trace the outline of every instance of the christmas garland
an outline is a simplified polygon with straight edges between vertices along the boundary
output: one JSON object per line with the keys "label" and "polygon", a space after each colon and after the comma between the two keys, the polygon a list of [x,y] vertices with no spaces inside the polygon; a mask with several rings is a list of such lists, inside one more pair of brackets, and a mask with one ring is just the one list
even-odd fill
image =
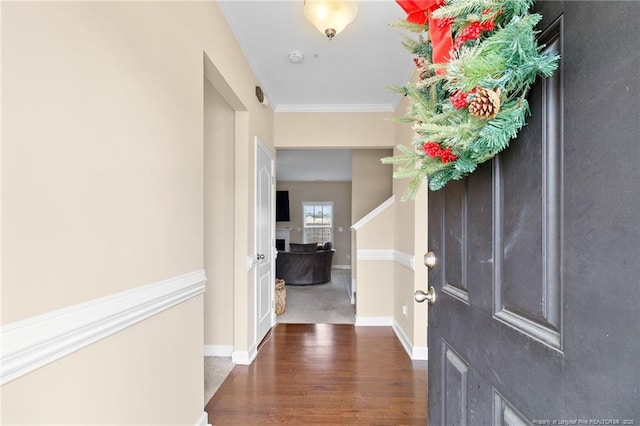
{"label": "christmas garland", "polygon": [[411,99],[412,103],[405,117],[397,121],[412,123],[414,132],[413,147],[397,146],[402,155],[382,159],[383,163],[401,163],[393,176],[397,178],[412,178],[404,195],[405,199],[414,196],[423,179],[427,178],[430,190],[438,190],[451,180],[461,179],[508,146],[509,142],[526,123],[525,119],[529,112],[527,94],[538,76],[549,77],[558,66],[559,57],[542,54],[543,46],[538,45],[534,28],[542,18],[540,14],[528,14],[534,0],[438,0],[397,1],[409,14],[407,21],[394,24],[418,33],[417,39],[405,38],[404,45],[416,56],[414,61],[418,69],[419,81],[394,89]]}

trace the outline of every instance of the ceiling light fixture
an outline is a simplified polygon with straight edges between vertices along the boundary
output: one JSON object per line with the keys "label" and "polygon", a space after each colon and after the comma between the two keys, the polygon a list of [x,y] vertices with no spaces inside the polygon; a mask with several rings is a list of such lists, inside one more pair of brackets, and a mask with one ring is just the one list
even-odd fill
{"label": "ceiling light fixture", "polygon": [[354,1],[328,0],[304,0],[304,10],[305,16],[319,31],[327,36],[331,40],[339,33],[350,23],[354,20],[357,14],[357,7]]}

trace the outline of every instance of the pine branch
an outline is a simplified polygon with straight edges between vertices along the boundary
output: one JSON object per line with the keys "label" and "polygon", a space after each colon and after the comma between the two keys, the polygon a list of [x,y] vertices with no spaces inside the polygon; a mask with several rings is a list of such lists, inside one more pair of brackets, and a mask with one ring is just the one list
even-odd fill
{"label": "pine branch", "polygon": [[422,176],[416,175],[410,182],[402,196],[400,200],[404,202],[415,198],[424,178]]}
{"label": "pine branch", "polygon": [[[543,46],[538,45],[535,27],[541,19],[540,15],[527,13],[534,0],[447,0],[447,4],[433,13],[436,18],[451,18],[453,35],[470,24],[491,22],[492,31],[480,33],[480,38],[469,40],[455,52],[452,59],[444,65],[431,63],[431,43],[420,34],[417,39],[406,38],[403,45],[420,58],[420,82],[392,89],[410,98],[412,102],[404,118],[394,121],[413,124],[412,146],[398,145],[399,155],[382,159],[383,163],[399,165],[394,172],[394,177],[411,179],[404,193],[403,200],[414,196],[423,179],[427,179],[430,190],[438,190],[451,180],[462,179],[476,169],[478,165],[490,159],[507,147],[511,139],[515,138],[525,124],[529,111],[526,95],[538,76],[549,77],[558,66],[559,56],[543,54]],[[459,92],[468,93],[479,87],[491,90],[500,89],[500,108],[495,117],[479,118],[470,114],[462,99],[449,97]],[[422,148],[425,142],[435,142],[444,150],[451,150],[452,160],[438,154],[426,155]],[[466,100],[475,103],[487,103],[485,99],[470,95]],[[445,69],[444,73],[436,73],[440,69]]]}
{"label": "pine branch", "polygon": [[400,19],[395,21],[388,23],[389,27],[407,30],[417,33],[421,33],[428,30],[428,24],[417,24]]}
{"label": "pine branch", "polygon": [[467,17],[471,15],[481,16],[483,12],[488,9],[497,11],[500,10],[502,14],[498,15],[500,21],[505,20],[509,20],[514,16],[523,15],[533,6],[533,0],[449,0],[446,5],[437,10],[433,13],[434,18],[440,19],[448,17],[452,18],[463,17]]}

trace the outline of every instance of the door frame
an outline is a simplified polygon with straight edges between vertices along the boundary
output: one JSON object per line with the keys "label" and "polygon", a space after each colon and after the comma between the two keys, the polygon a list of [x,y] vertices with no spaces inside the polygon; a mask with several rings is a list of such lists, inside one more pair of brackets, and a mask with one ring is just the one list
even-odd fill
{"label": "door frame", "polygon": [[258,265],[257,256],[259,248],[258,245],[258,229],[259,225],[258,218],[258,154],[260,150],[269,158],[271,178],[270,189],[271,207],[269,213],[269,234],[268,238],[271,242],[269,247],[272,249],[270,273],[274,286],[270,294],[270,305],[271,329],[275,326],[276,322],[275,307],[275,237],[275,167],[275,162],[274,157],[266,146],[258,136],[254,137],[254,210],[253,225],[254,233],[253,254],[250,260],[253,271],[254,307],[254,319],[253,324],[254,332],[253,343],[252,347],[257,351],[258,346],[260,342],[258,338],[258,323],[259,319],[258,310]]}

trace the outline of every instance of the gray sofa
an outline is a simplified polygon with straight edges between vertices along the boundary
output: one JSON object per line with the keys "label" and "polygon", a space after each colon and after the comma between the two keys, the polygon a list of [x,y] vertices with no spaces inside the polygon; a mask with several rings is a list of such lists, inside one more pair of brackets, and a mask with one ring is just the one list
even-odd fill
{"label": "gray sofa", "polygon": [[331,269],[332,259],[335,252],[331,243],[327,243],[319,249],[315,243],[309,244],[302,244],[290,243],[291,251],[287,252],[283,251],[279,251],[276,259],[276,277],[284,280],[287,285],[307,285],[325,283],[331,281]]}

